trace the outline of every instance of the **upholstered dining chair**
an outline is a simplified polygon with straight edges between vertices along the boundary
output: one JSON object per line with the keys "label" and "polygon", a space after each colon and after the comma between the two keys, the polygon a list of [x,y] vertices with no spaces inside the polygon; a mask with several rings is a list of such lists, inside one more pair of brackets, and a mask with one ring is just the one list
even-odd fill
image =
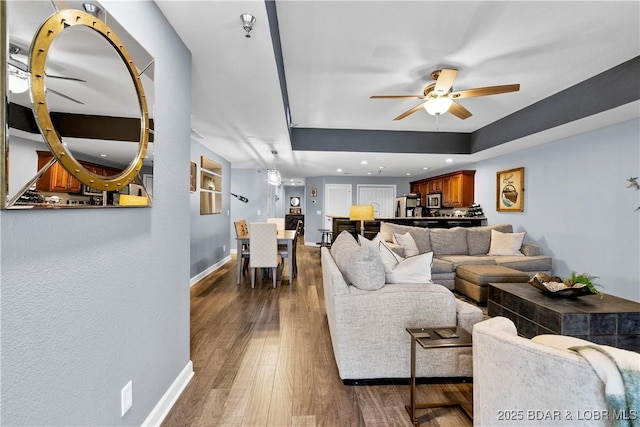
{"label": "upholstered dining chair", "polygon": [[[242,262],[242,270],[244,274],[248,269],[250,255],[249,244],[243,244],[241,253],[237,255],[237,262]],[[248,229],[248,225],[246,220],[239,220],[234,222],[235,229],[237,238],[247,238],[249,234]]]}
{"label": "upholstered dining chair", "polygon": [[273,218],[267,218],[267,222],[269,223],[273,223],[277,225],[277,230],[285,230],[285,219],[283,218],[271,217]]}
{"label": "upholstered dining chair", "polygon": [[249,223],[249,237],[250,249],[249,266],[251,269],[251,287],[254,288],[255,282],[256,268],[271,268],[273,287],[276,288],[278,257],[277,231],[276,224],[268,223]]}

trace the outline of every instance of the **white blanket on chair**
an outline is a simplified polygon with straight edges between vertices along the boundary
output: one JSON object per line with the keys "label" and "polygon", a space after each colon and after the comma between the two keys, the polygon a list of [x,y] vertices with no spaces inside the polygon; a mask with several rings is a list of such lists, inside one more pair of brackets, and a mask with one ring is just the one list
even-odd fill
{"label": "white blanket on chair", "polygon": [[608,416],[612,426],[619,427],[635,427],[640,426],[640,354],[630,351],[607,346],[594,345],[570,347],[588,361],[605,385],[605,393],[609,412]]}

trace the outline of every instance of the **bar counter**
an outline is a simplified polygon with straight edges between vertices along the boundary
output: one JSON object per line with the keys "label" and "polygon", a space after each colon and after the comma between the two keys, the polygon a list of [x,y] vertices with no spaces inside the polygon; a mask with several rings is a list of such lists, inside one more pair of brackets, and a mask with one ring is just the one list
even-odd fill
{"label": "bar counter", "polygon": [[[461,217],[439,216],[437,217],[379,217],[369,221],[364,221],[364,235],[368,238],[373,238],[380,230],[380,222],[387,222],[402,225],[430,228],[439,228],[468,227],[486,225],[486,217]],[[332,224],[333,238],[335,239],[339,233],[345,230],[360,232],[360,220],[351,220],[345,216],[330,216],[332,219]]]}

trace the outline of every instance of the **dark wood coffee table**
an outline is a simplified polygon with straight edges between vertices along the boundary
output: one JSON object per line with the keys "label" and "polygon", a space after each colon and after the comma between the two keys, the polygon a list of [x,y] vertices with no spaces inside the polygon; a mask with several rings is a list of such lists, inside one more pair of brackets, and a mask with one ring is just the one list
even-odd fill
{"label": "dark wood coffee table", "polygon": [[[428,414],[422,417],[416,417],[416,409],[427,409],[443,407],[460,407],[468,417],[472,420],[472,414],[458,401],[453,401],[424,404],[416,404],[416,343],[419,343],[423,349],[429,349],[451,347],[468,347],[472,346],[472,337],[467,331],[460,327],[455,327],[435,328],[406,328],[407,332],[411,335],[411,374],[410,397],[410,404],[405,407],[410,416],[412,423],[416,426],[423,422],[422,418],[429,415]],[[443,337],[441,332],[452,332],[456,336],[449,338]]]}
{"label": "dark wood coffee table", "polygon": [[504,316],[513,321],[520,335],[527,338],[542,334],[559,334],[579,337],[599,344],[612,346],[638,352],[640,348],[640,303],[606,294],[603,299],[596,295],[587,295],[572,299],[549,296],[527,283],[488,283],[488,316]]}

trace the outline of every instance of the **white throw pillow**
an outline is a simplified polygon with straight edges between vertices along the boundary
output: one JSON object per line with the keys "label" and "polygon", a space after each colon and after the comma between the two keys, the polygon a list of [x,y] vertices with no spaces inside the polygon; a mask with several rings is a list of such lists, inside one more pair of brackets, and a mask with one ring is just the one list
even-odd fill
{"label": "white throw pillow", "polygon": [[486,255],[501,255],[520,256],[524,256],[520,251],[525,236],[525,232],[517,233],[504,233],[491,229],[491,242],[488,254]]}
{"label": "white throw pillow", "polygon": [[405,258],[399,256],[393,251],[383,242],[379,243],[380,254],[383,262],[387,284],[400,283],[432,283],[431,278],[431,269],[433,258],[433,252],[429,252]]}
{"label": "white throw pillow", "polygon": [[415,241],[412,236],[407,231],[405,234],[393,233],[394,237],[394,241],[396,241],[404,250],[405,257],[414,256],[420,254]]}

